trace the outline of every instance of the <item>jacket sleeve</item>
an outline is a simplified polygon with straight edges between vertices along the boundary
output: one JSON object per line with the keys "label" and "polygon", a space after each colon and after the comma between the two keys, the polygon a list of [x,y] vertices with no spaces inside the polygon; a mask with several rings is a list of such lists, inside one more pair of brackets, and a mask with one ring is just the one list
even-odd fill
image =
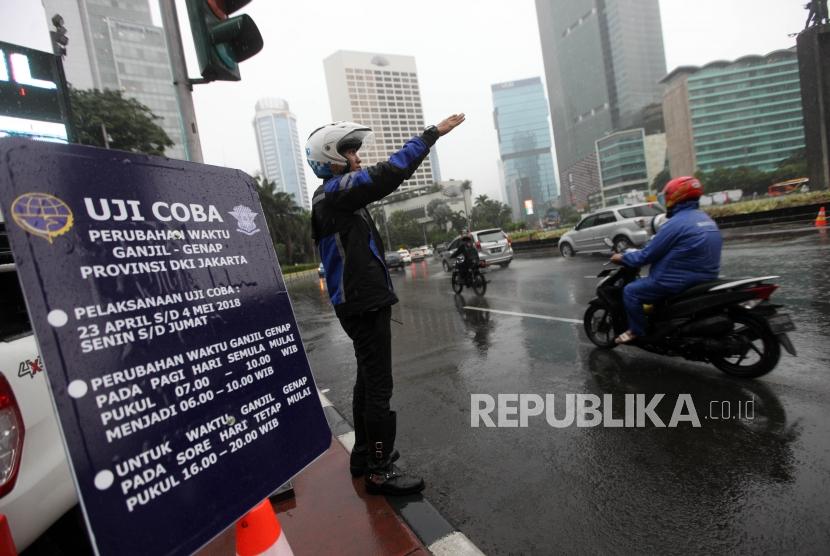
{"label": "jacket sleeve", "polygon": [[463,248],[459,247],[453,251],[449,256],[451,258],[455,258],[462,254],[462,249]]}
{"label": "jacket sleeve", "polygon": [[643,249],[634,251],[623,255],[623,264],[630,267],[639,267],[652,264],[663,257],[670,250],[674,244],[682,227],[679,221],[673,225],[670,219],[647,244]]}
{"label": "jacket sleeve", "polygon": [[425,134],[411,138],[401,149],[391,155],[388,161],[381,162],[369,168],[347,173],[338,178],[330,179],[325,185],[325,194],[327,199],[333,202],[337,209],[349,212],[357,210],[392,193],[407,179],[411,176],[427,155],[435,140],[432,135]]}

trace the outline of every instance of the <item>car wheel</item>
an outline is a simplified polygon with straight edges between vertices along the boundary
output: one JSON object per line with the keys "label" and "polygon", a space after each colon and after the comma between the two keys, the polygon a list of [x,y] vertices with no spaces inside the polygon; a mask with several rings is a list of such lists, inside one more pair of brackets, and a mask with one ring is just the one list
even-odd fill
{"label": "car wheel", "polygon": [[633,247],[633,243],[625,236],[617,236],[613,241],[613,245],[615,253],[623,253],[627,249]]}
{"label": "car wheel", "polygon": [[575,253],[573,247],[568,243],[561,243],[559,247],[560,252],[563,257],[568,258],[572,257]]}

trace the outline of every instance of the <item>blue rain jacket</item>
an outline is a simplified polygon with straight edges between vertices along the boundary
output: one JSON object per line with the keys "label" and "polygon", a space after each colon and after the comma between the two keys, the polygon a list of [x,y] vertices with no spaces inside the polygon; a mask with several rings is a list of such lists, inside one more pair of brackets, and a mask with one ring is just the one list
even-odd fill
{"label": "blue rain jacket", "polygon": [[716,223],[705,213],[698,209],[698,201],[689,201],[676,206],[672,215],[643,249],[625,254],[622,261],[628,267],[640,267],[646,265],[651,265],[648,278],[675,292],[679,292],[701,283],[718,279],[720,269],[722,238]]}

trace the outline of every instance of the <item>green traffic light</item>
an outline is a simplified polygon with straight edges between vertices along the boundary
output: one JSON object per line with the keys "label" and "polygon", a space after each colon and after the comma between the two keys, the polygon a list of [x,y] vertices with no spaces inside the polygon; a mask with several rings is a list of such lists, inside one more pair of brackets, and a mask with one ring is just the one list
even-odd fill
{"label": "green traffic light", "polygon": [[263,39],[256,25],[251,17],[245,14],[228,18],[228,14],[232,13],[247,4],[251,0],[186,0],[187,8],[202,77],[207,81],[221,80],[236,81],[241,79],[238,63],[252,57],[263,48]]}

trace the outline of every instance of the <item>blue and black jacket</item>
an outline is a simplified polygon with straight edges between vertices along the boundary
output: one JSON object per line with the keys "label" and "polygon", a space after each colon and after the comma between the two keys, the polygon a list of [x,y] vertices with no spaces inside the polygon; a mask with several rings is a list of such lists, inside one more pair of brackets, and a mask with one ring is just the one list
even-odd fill
{"label": "blue and black jacket", "polygon": [[329,295],[338,317],[351,316],[397,303],[397,299],[385,262],[384,247],[381,237],[366,207],[395,191],[403,182],[411,176],[428,154],[430,148],[438,138],[437,132],[431,130],[410,140],[386,161],[364,169],[329,178],[314,192],[312,203],[312,233],[325,269]]}
{"label": "blue and black jacket", "polygon": [[721,258],[722,238],[716,223],[705,213],[698,209],[698,201],[687,201],[676,206],[672,215],[643,249],[627,253],[623,257],[623,262],[626,266],[635,267],[650,265],[648,278],[673,291],[679,292],[700,283],[716,280],[719,274]]}

